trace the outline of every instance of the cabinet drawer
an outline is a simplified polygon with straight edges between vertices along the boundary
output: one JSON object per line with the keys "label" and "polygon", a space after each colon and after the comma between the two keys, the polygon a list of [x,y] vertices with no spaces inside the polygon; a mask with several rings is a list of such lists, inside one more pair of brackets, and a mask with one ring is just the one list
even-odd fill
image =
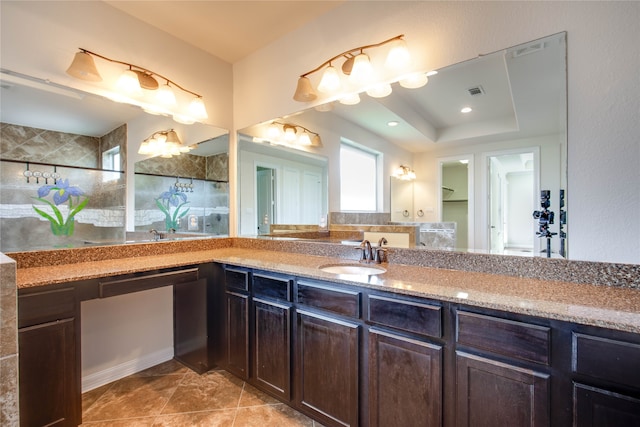
{"label": "cabinet drawer", "polygon": [[195,281],[198,279],[198,267],[189,269],[153,274],[147,274],[135,277],[131,277],[123,279],[100,281],[99,286],[100,298],[105,298],[130,293],[152,289],[160,287]]}
{"label": "cabinet drawer", "polygon": [[226,287],[230,289],[234,289],[243,291],[248,292],[249,288],[249,276],[247,271],[239,270],[229,268],[225,270],[225,275]]}
{"label": "cabinet drawer", "polygon": [[488,351],[517,359],[549,365],[550,361],[550,328],[489,316],[466,312],[457,311],[457,343]]}
{"label": "cabinet drawer", "polygon": [[21,328],[63,319],[75,317],[76,313],[76,296],[74,288],[61,289],[23,295],[19,295],[18,300],[18,327]]}
{"label": "cabinet drawer", "polygon": [[638,388],[640,384],[640,345],[622,341],[574,333],[572,341],[572,368],[573,372],[631,387]]}
{"label": "cabinet drawer", "polygon": [[387,326],[410,332],[436,337],[441,337],[441,307],[433,305],[400,300],[381,296],[372,296],[368,297],[368,304],[367,319],[369,322]]}
{"label": "cabinet drawer", "polygon": [[255,296],[271,298],[282,300],[291,301],[291,286],[292,280],[254,273],[252,276],[253,278],[252,289]]}
{"label": "cabinet drawer", "polygon": [[329,311],[338,314],[358,318],[361,316],[360,301],[361,297],[359,292],[333,288],[319,284],[314,284],[303,282],[298,282],[297,297],[297,303]]}

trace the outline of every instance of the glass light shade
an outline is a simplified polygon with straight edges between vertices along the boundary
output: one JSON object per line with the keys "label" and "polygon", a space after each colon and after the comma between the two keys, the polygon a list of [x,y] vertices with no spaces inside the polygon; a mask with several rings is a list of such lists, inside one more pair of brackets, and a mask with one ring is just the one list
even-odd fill
{"label": "glass light shade", "polygon": [[270,139],[277,139],[282,136],[281,135],[281,131],[280,127],[276,124],[272,122],[267,129],[267,138]]}
{"label": "glass light shade", "polygon": [[204,119],[208,118],[208,116],[205,105],[203,101],[202,97],[195,97],[191,102],[189,106],[189,111],[191,115],[197,119]]}
{"label": "glass light shade", "polygon": [[425,86],[428,82],[428,76],[424,73],[416,73],[403,77],[399,82],[400,85],[405,88],[412,89],[419,88]]}
{"label": "glass light shade", "polygon": [[181,114],[173,114],[173,120],[179,123],[188,125],[193,124],[197,121],[192,117],[187,115]]}
{"label": "glass light shade", "polygon": [[297,87],[293,97],[294,100],[300,102],[308,102],[317,99],[317,94],[314,89],[310,81],[307,77],[300,77],[297,83]]}
{"label": "glass light shade", "polygon": [[310,146],[311,144],[311,139],[308,133],[307,132],[303,132],[297,140],[298,144],[305,146]]}
{"label": "glass light shade", "polygon": [[316,147],[321,147],[323,146],[319,135],[314,135],[314,136],[311,141],[311,146]]}
{"label": "glass light shade", "polygon": [[398,39],[393,42],[390,50],[388,54],[384,65],[388,68],[398,70],[406,69],[410,65],[411,61],[410,54],[405,41],[402,39]]}
{"label": "glass light shade", "polygon": [[91,81],[103,81],[96,67],[94,60],[90,54],[81,51],[76,53],[72,62],[68,69],[66,70],[67,74],[82,80]]}
{"label": "glass light shade", "polygon": [[140,96],[142,95],[142,90],[136,73],[130,69],[123,72],[116,83],[117,89],[129,95]]}
{"label": "glass light shade", "polygon": [[386,83],[382,84],[378,84],[368,89],[366,92],[368,95],[374,98],[382,98],[387,96],[391,94],[392,92],[392,88],[390,84]]}
{"label": "glass light shade", "polygon": [[168,83],[159,87],[156,93],[156,99],[163,104],[166,105],[172,106],[176,104],[176,97],[174,92],[172,88],[171,88]]}
{"label": "glass light shade", "polygon": [[341,104],[348,105],[355,105],[359,103],[360,102],[360,98],[358,94],[354,93],[355,94],[349,94],[342,97],[339,101]]}
{"label": "glass light shade", "polygon": [[336,68],[330,65],[330,66],[326,68],[324,72],[320,82],[318,86],[318,91],[329,94],[337,92],[341,87],[340,76]]}
{"label": "glass light shade", "polygon": [[285,141],[289,142],[293,142],[296,141],[296,131],[295,127],[291,126],[285,126],[284,137]]}
{"label": "glass light shade", "polygon": [[355,84],[363,84],[368,82],[371,78],[373,74],[373,69],[369,59],[369,56],[363,53],[361,53],[355,57],[353,67],[351,73],[349,77],[349,81]]}

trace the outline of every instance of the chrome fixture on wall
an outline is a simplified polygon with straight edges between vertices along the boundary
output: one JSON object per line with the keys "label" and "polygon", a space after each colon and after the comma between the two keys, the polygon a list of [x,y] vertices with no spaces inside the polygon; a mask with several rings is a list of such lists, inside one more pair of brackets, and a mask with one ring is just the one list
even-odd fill
{"label": "chrome fixture on wall", "polygon": [[[116,101],[140,104],[131,100],[142,100],[142,108],[149,113],[172,115],[175,121],[185,124],[190,124],[207,119],[208,117],[202,95],[186,89],[167,77],[143,67],[122,61],[112,59],[82,48],[80,48],[66,72],[72,76],[85,81],[100,82],[102,78],[94,61],[93,56],[100,58],[109,62],[123,65],[128,67],[120,76],[112,89],[116,91],[112,96]],[[174,87],[193,97],[188,107],[181,107],[178,103]],[[142,90],[153,91],[151,96]],[[158,79],[166,83],[160,85]]]}
{"label": "chrome fixture on wall", "polygon": [[[316,68],[299,76],[296,90],[293,99],[300,102],[309,102],[318,98],[317,91],[328,95],[337,96],[341,103],[349,105],[357,104],[360,100],[359,92],[365,91],[369,96],[377,98],[388,96],[392,91],[390,83],[399,81],[400,85],[407,88],[418,88],[424,86],[428,81],[427,73],[408,73],[411,60],[409,51],[404,40],[404,35],[399,35],[379,43],[361,46],[345,51],[326,61]],[[376,68],[372,63],[370,56],[365,52],[388,44],[392,45],[381,68]],[[321,79],[315,90],[309,76],[324,68]],[[392,71],[394,75],[381,78],[380,75],[382,67]],[[345,59],[341,67],[341,73],[333,66],[333,62],[343,58]]]}

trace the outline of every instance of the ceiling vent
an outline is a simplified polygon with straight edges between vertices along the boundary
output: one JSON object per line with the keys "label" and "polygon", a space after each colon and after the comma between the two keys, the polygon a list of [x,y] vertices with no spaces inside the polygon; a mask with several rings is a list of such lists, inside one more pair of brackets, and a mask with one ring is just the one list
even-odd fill
{"label": "ceiling vent", "polygon": [[467,89],[468,93],[472,96],[476,96],[483,95],[485,92],[482,86],[478,85]]}
{"label": "ceiling vent", "polygon": [[513,51],[512,57],[515,58],[543,50],[545,47],[545,43],[542,41],[536,43],[528,45],[524,47],[517,49]]}

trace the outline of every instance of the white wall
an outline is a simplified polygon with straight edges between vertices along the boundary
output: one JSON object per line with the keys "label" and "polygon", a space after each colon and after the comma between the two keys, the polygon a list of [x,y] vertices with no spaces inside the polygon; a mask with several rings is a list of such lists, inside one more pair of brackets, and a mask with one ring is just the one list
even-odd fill
{"label": "white wall", "polygon": [[[639,111],[640,87],[637,71],[640,67],[637,26],[640,21],[640,2],[432,2],[365,1],[346,3],[313,22],[264,48],[234,65],[234,119],[237,129],[308,107],[292,100],[298,75],[314,68],[335,54],[353,47],[379,41],[398,34],[405,34],[418,69],[434,69],[562,31],[567,31],[568,59],[568,168],[569,250],[571,259],[640,263],[640,145],[636,142],[640,131]],[[599,228],[594,235],[594,223]]]}

